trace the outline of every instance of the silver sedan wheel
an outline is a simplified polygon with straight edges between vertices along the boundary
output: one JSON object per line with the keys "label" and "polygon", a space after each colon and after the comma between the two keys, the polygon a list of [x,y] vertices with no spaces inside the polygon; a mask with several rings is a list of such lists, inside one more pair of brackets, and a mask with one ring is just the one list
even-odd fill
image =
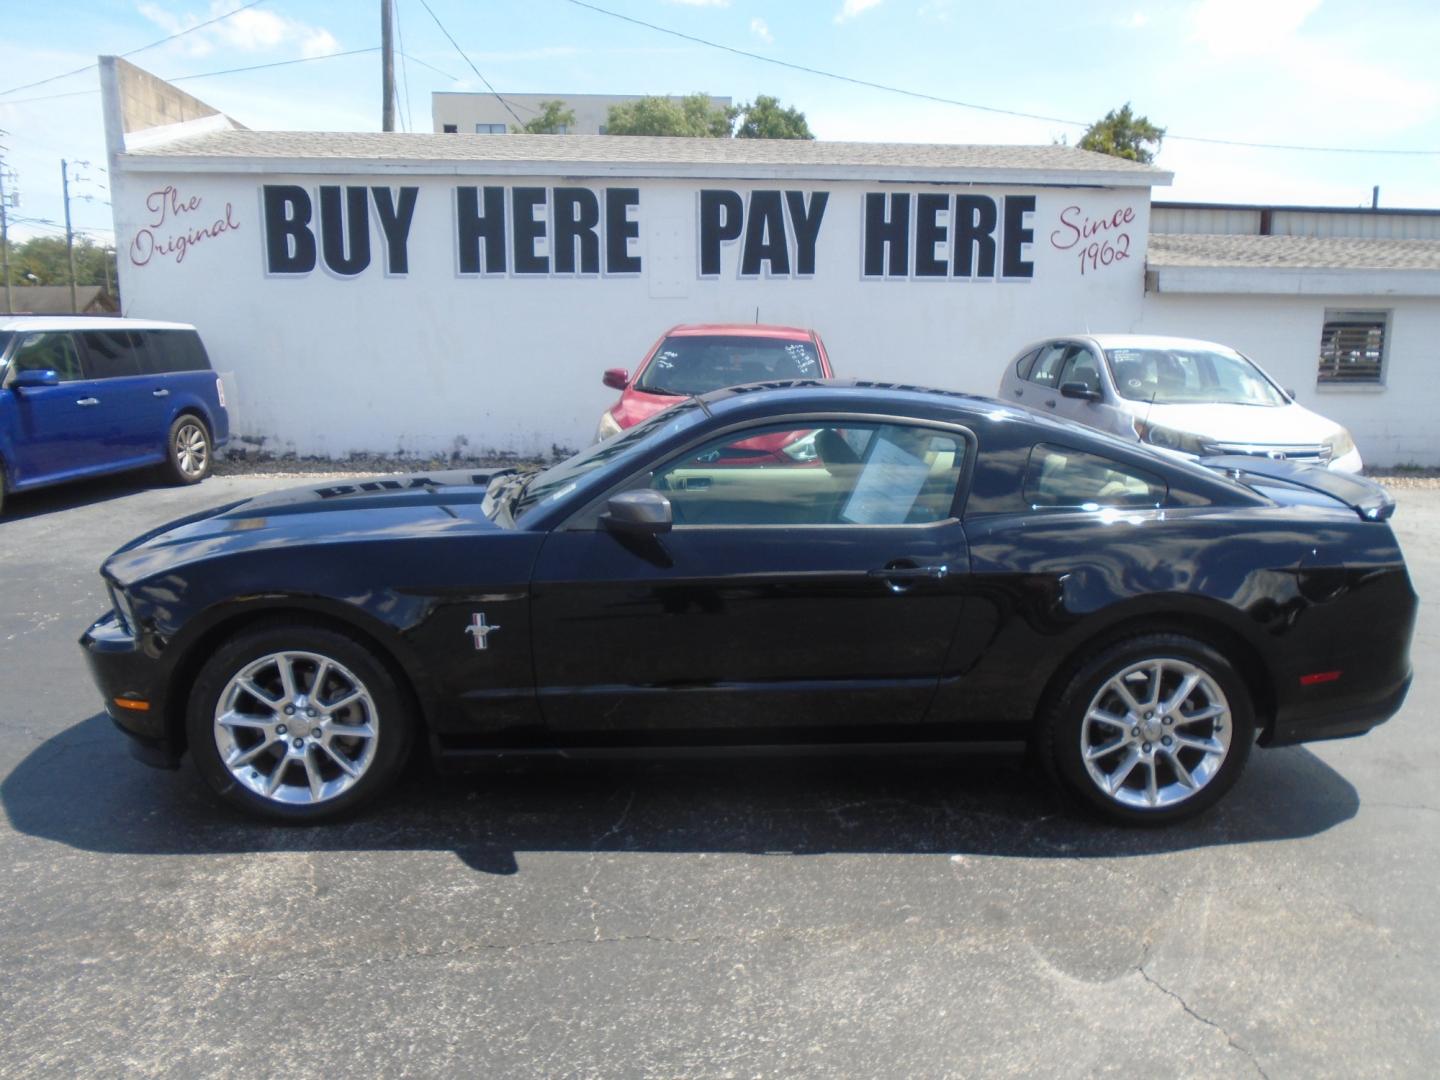
{"label": "silver sedan wheel", "polygon": [[238,783],[266,799],[285,804],[315,804],[334,798],[356,785],[374,760],[379,730],[379,716],[369,691],[353,673],[334,660],[313,652],[290,651],[268,654],[246,665],[231,678],[219,696],[214,713],[213,734],[222,761]]}
{"label": "silver sedan wheel", "polygon": [[1196,665],[1174,658],[1155,658],[1128,665],[1108,679],[1091,700],[1081,728],[1080,747],[1085,767],[1092,781],[1106,796],[1123,805],[1144,809],[1173,806],[1194,796],[1218,775],[1229,751],[1231,739],[1230,703],[1214,678]]}
{"label": "silver sedan wheel", "polygon": [[198,477],[204,474],[209,455],[208,439],[203,428],[196,422],[188,422],[181,425],[176,431],[173,450],[176,466],[186,477]]}

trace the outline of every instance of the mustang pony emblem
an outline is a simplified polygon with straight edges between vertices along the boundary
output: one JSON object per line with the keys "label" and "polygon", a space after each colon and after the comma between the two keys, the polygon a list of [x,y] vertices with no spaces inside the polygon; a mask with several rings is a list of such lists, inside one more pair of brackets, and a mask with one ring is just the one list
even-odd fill
{"label": "mustang pony emblem", "polygon": [[488,625],[484,612],[477,612],[472,616],[471,625],[465,628],[465,633],[473,636],[476,650],[488,650],[488,635],[502,628],[498,625]]}

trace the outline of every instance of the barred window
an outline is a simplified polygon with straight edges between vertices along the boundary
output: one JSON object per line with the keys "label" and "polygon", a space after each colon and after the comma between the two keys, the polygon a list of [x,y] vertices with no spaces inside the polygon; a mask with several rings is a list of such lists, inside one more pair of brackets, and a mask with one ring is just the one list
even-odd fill
{"label": "barred window", "polygon": [[1381,311],[1327,311],[1320,347],[1318,383],[1334,385],[1377,384],[1381,382],[1389,313]]}

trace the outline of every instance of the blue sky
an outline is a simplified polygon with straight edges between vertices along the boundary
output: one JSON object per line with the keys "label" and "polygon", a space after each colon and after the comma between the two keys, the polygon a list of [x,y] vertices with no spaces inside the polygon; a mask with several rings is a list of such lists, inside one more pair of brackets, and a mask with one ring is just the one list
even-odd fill
{"label": "blue sky", "polygon": [[[1431,0],[1232,0],[973,3],[957,0],[594,0],[599,6],[769,57],[957,100],[1057,118],[1030,120],[902,97],[784,69],[671,37],[557,0],[429,0],[430,6],[497,90],[516,92],[679,93],[699,90],[743,100],[768,92],[803,110],[821,139],[1045,144],[1060,136],[1077,137],[1086,123],[1127,100],[1175,136],[1378,149],[1440,151],[1440,81],[1433,54],[1440,41],[1440,7]],[[1156,198],[1359,205],[1380,185],[1382,205],[1440,208],[1440,155],[1339,154],[1250,149],[1170,138],[1158,159],[1177,179]],[[74,211],[78,225],[101,236],[109,231],[97,77],[93,71],[0,96],[0,139],[22,196],[16,235],[50,231],[61,218],[59,160],[89,160]],[[3,0],[5,33],[0,41],[0,92],[88,64],[100,53],[125,52],[238,7],[244,0],[76,0],[62,5]],[[376,47],[380,39],[377,2],[268,1],[131,60],[165,78]],[[254,129],[379,129],[379,57],[369,52],[255,72],[189,80],[180,85]],[[404,49],[402,118],[416,130],[429,130],[430,92],[482,88],[418,0],[396,0]]]}

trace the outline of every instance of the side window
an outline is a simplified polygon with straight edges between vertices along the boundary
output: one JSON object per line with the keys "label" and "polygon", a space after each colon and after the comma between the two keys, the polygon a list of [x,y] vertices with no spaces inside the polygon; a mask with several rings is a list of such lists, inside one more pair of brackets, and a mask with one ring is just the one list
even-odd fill
{"label": "side window", "polygon": [[1058,385],[1074,382],[1082,383],[1088,388],[1098,392],[1102,387],[1099,368],[1099,361],[1089,349],[1082,346],[1075,346],[1069,351]]}
{"label": "side window", "polygon": [[64,332],[43,332],[28,334],[17,348],[11,362],[15,371],[31,371],[54,370],[62,382],[76,381],[84,377],[78,355],[71,334]]}
{"label": "side window", "polygon": [[1060,374],[1070,348],[1064,343],[1053,343],[1042,348],[1030,375],[1031,381],[1047,387],[1058,388]]}
{"label": "side window", "polygon": [[720,438],[661,467],[650,478],[650,486],[669,497],[676,525],[888,525],[921,524],[950,518],[968,447],[963,436],[920,426],[847,422],[830,426],[798,430],[778,425]]}
{"label": "side window", "polygon": [[1024,381],[1030,379],[1032,370],[1041,351],[1040,349],[1035,349],[1024,355],[1016,361],[1015,368],[1017,376]]}
{"label": "side window", "polygon": [[79,335],[84,344],[84,365],[87,377],[91,379],[103,379],[138,375],[148,368],[148,364],[142,365],[143,346],[132,332],[120,330],[88,330]]}
{"label": "side window", "polygon": [[210,370],[210,364],[197,332],[184,330],[144,330],[131,332],[142,341],[145,347],[141,359],[143,372],[160,374]]}
{"label": "side window", "polygon": [[1044,443],[1035,445],[1031,453],[1024,483],[1024,498],[1035,508],[1159,507],[1166,502],[1168,486],[1162,477],[1144,470],[1089,453]]}

